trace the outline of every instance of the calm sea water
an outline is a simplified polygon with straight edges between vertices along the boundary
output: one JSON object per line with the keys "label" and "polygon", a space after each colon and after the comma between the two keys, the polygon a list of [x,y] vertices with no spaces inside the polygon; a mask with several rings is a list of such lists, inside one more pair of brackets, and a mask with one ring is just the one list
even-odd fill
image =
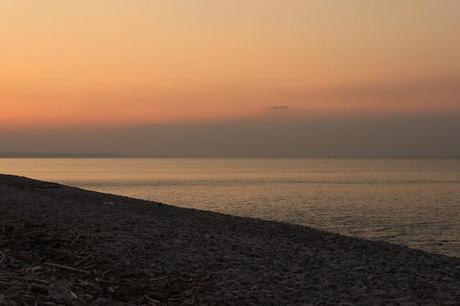
{"label": "calm sea water", "polygon": [[88,189],[159,201],[179,206],[203,209],[243,216],[248,216],[306,225],[348,235],[394,242],[429,251],[460,257],[460,160],[448,159],[298,159],[0,159],[0,172],[21,175],[39,179],[59,182]]}

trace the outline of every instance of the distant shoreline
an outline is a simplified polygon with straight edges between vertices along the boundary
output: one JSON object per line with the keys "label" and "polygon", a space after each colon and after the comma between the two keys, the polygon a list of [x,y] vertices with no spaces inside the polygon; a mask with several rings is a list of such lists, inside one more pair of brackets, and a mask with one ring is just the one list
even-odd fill
{"label": "distant shoreline", "polygon": [[174,305],[184,303],[214,305],[227,304],[290,305],[347,303],[352,305],[381,303],[392,304],[418,303],[423,304],[450,305],[460,301],[460,259],[411,249],[398,245],[343,236],[301,226],[176,207],[163,204],[96,192],[14,176],[0,175],[0,242],[0,289],[6,304],[27,304],[34,301],[62,304],[121,305],[135,304]]}
{"label": "distant shoreline", "polygon": [[138,156],[130,155],[115,154],[95,153],[10,153],[0,153],[0,158],[135,158]]}
{"label": "distant shoreline", "polygon": [[163,159],[317,159],[338,160],[343,159],[347,160],[360,159],[386,159],[395,160],[399,159],[403,160],[414,159],[427,159],[431,160],[442,159],[460,159],[460,156],[400,156],[402,157],[394,156],[338,156],[334,157],[308,156],[249,156],[180,156],[166,156],[144,155],[113,154],[99,153],[0,153],[0,159],[10,158],[14,159],[29,158],[45,159],[49,158],[66,159],[64,158],[75,159],[104,158],[114,158],[127,159],[131,158],[136,159],[156,159],[154,158]]}

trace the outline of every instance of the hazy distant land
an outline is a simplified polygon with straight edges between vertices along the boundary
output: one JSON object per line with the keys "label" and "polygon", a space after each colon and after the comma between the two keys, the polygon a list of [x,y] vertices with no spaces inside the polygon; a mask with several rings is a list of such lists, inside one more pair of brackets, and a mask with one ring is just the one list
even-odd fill
{"label": "hazy distant land", "polygon": [[227,304],[254,305],[274,305],[337,304],[364,305],[381,303],[392,304],[454,305],[460,301],[460,259],[427,253],[383,242],[372,242],[324,232],[305,227],[182,208],[89,191],[12,176],[0,176],[0,272],[0,304],[9,305],[29,304],[33,302],[70,305],[163,305],[196,304],[219,305]]}
{"label": "hazy distant land", "polygon": [[114,153],[56,153],[50,152],[52,153],[28,152],[0,152],[0,158],[118,158],[137,157],[133,155],[120,154]]}
{"label": "hazy distant land", "polygon": [[44,153],[40,152],[0,152],[0,158],[252,158],[250,159],[265,158],[273,159],[280,158],[286,158],[301,159],[305,158],[330,159],[361,159],[365,158],[374,159],[460,159],[460,155],[439,155],[415,156],[407,155],[409,156],[375,155],[348,155],[344,156],[326,155],[308,155],[304,156],[300,155],[295,156],[283,155],[257,156],[240,156],[236,157],[230,156],[213,156],[209,157],[201,155],[175,155],[161,154],[157,155],[153,154],[135,154],[113,153],[78,153],[69,152],[71,153],[47,152]]}

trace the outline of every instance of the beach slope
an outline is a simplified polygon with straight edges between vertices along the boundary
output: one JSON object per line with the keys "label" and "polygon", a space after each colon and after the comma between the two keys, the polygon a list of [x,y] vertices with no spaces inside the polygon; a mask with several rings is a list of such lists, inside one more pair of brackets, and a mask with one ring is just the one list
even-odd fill
{"label": "beach slope", "polygon": [[306,305],[310,304],[339,305],[372,305],[381,303],[407,305],[460,305],[460,259],[427,253],[383,242],[373,242],[329,233],[306,227],[187,209],[151,202],[83,190],[76,188],[14,176],[0,175],[0,305],[267,305]]}

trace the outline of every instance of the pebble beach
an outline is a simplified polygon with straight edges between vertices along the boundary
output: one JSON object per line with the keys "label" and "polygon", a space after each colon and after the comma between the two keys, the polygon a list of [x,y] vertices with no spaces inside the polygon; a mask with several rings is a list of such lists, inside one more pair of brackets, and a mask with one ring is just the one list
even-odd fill
{"label": "pebble beach", "polygon": [[434,254],[384,242],[364,240],[326,232],[307,227],[176,207],[165,204],[88,191],[72,187],[15,176],[0,175],[0,305],[240,305],[460,305],[460,258]]}

